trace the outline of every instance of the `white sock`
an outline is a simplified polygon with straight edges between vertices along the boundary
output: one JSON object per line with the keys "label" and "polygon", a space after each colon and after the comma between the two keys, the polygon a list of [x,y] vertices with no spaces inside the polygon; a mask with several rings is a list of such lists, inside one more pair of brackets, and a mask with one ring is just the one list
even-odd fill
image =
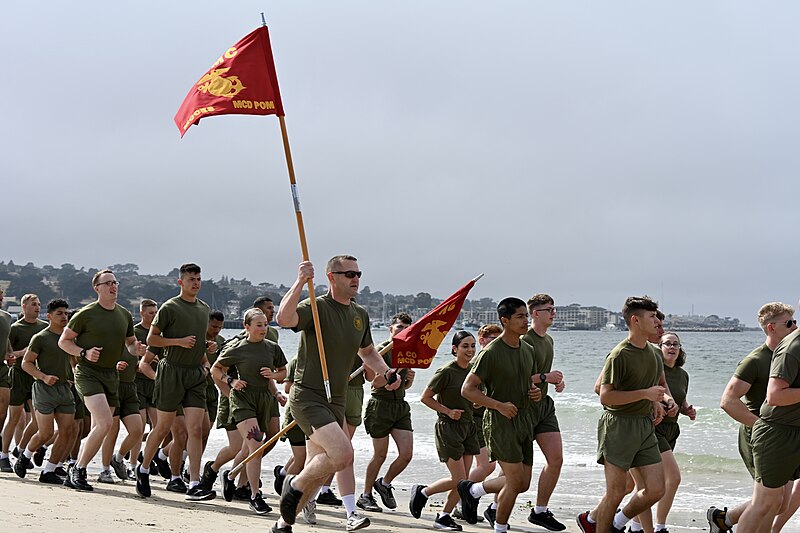
{"label": "white sock", "polygon": [[668,529],[667,528],[666,524],[656,524],[655,527],[655,531],[664,530]]}
{"label": "white sock", "polygon": [[289,525],[281,518],[279,518],[276,523],[276,524],[279,529],[287,527]]}
{"label": "white sock", "polygon": [[143,474],[149,474],[150,472],[149,468],[145,468],[142,466],[139,467],[139,472]]}
{"label": "white sock", "polygon": [[540,506],[536,505],[538,506],[534,506],[534,512],[537,514],[545,513],[548,509],[548,506]]}
{"label": "white sock", "polygon": [[0,452],[0,459],[7,459],[9,458],[9,454],[8,453],[4,453]]}
{"label": "white sock", "polygon": [[181,479],[181,476],[179,475],[172,475],[170,479],[172,481],[176,480],[177,479]]}
{"label": "white sock", "polygon": [[478,498],[482,497],[482,496],[487,494],[486,490],[485,490],[482,482],[478,483],[474,483],[470,488],[470,493],[473,497]]}
{"label": "white sock", "polygon": [[349,494],[347,495],[343,495],[341,498],[346,511],[347,516],[356,511],[355,494]]}
{"label": "white sock", "polygon": [[25,457],[29,459],[32,458],[33,452],[26,448],[23,452],[23,454]]}
{"label": "white sock", "polygon": [[621,509],[614,517],[613,524],[617,529],[624,529],[627,524],[631,519],[624,514]]}
{"label": "white sock", "polygon": [[189,485],[189,489],[191,489],[199,485],[199,480],[197,481],[190,481]]}
{"label": "white sock", "polygon": [[732,528],[734,524],[732,523],[731,522],[729,517],[726,513],[725,520],[724,519],[725,523],[729,528]]}
{"label": "white sock", "polygon": [[391,483],[388,483],[388,484],[381,478],[380,482],[382,486],[388,488],[392,487]]}
{"label": "white sock", "polygon": [[493,502],[490,504],[490,508],[494,510],[498,509],[497,508],[497,502]]}
{"label": "white sock", "polygon": [[508,524],[501,524],[497,522],[495,522],[494,531],[496,533],[504,533],[508,531]]}
{"label": "white sock", "polygon": [[55,470],[58,466],[58,464],[47,461],[44,467],[43,472],[47,473],[50,472],[54,472]]}
{"label": "white sock", "polygon": [[427,491],[427,487],[423,487],[425,488],[421,489],[421,494],[427,498],[429,497],[429,495]]}
{"label": "white sock", "polygon": [[111,467],[110,469],[110,465],[103,465],[102,467],[102,471],[105,472],[109,472],[110,474]]}
{"label": "white sock", "polygon": [[320,488],[319,494],[321,494],[330,491],[330,486],[324,485]]}
{"label": "white sock", "polygon": [[635,532],[642,531],[643,531],[643,528],[640,523],[634,520],[630,522],[630,530]]}
{"label": "white sock", "polygon": [[114,459],[118,462],[122,463],[124,460],[124,456],[118,452],[114,454]]}
{"label": "white sock", "polygon": [[168,456],[164,454],[163,450],[161,449],[159,449],[158,454],[158,458],[165,461],[168,461]]}
{"label": "white sock", "polygon": [[288,475],[286,470],[285,467],[281,467],[280,472],[279,470],[279,475],[284,476]]}
{"label": "white sock", "polygon": [[592,518],[590,513],[587,513],[587,520],[590,524],[594,524],[596,523],[595,519]]}
{"label": "white sock", "polygon": [[450,515],[450,513],[442,511],[443,512],[438,513],[439,517],[439,518],[443,518],[451,516]]}

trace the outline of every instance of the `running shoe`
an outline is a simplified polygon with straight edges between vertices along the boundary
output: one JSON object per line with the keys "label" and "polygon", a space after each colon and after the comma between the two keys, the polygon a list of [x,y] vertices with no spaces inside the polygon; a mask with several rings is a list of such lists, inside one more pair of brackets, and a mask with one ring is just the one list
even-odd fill
{"label": "running shoe", "polygon": [[411,495],[409,501],[409,508],[412,515],[415,518],[419,519],[428,499],[423,493],[422,490],[427,486],[423,485],[414,485],[411,490]]}
{"label": "running shoe", "polygon": [[[294,525],[297,514],[297,508],[303,495],[302,492],[292,487],[291,482],[296,476],[287,476],[287,477],[284,483],[280,501],[280,511],[282,519],[289,525]],[[350,518],[348,516],[348,529],[349,531]]]}
{"label": "running shoe", "polygon": [[54,471],[57,476],[64,478],[67,476],[67,472],[62,465],[58,465]]}
{"label": "running shoe", "polygon": [[185,500],[190,501],[205,501],[212,500],[216,498],[216,492],[205,488],[198,484],[186,492]]}
{"label": "running shoe", "polygon": [[93,487],[87,482],[87,473],[86,468],[80,468],[76,466],[70,470],[67,480],[70,482],[70,487],[80,491],[93,491]]}
{"label": "running shoe", "polygon": [[39,478],[39,482],[41,483],[57,485],[63,485],[64,479],[59,476],[54,472],[41,472]]}
{"label": "running shoe", "polygon": [[282,493],[282,489],[284,481],[286,476],[280,473],[283,468],[283,465],[276,465],[273,470],[274,474],[274,489],[276,494],[279,495]]}
{"label": "running shoe", "polygon": [[393,488],[391,484],[387,486],[383,482],[383,476],[373,483],[373,488],[379,495],[381,499],[384,506],[390,509],[395,509],[397,506],[396,501],[393,495]]}
{"label": "running shoe", "polygon": [[15,462],[13,469],[16,475],[21,478],[24,478],[28,469],[34,468],[33,463],[28,458],[23,455]]}
{"label": "running shoe", "polygon": [[168,460],[162,459],[158,456],[161,450],[160,448],[155,455],[153,459],[157,466],[158,473],[164,478],[169,480],[172,476],[170,466]]}
{"label": "running shoe", "polygon": [[443,517],[438,513],[437,514],[434,523],[434,529],[438,530],[449,531],[461,531],[464,529],[460,525],[455,522],[453,518],[449,514]]}
{"label": "running shoe", "polygon": [[566,526],[555,519],[553,514],[549,509],[541,513],[537,513],[532,509],[528,518],[528,521],[533,524],[543,527],[550,531],[562,531],[566,529]]}
{"label": "running shoe", "polygon": [[187,487],[184,481],[179,477],[172,479],[167,483],[166,488],[167,491],[183,494],[187,494]]}
{"label": "running shoe", "polygon": [[278,527],[277,523],[273,525],[271,529],[271,533],[292,533],[292,528],[289,524],[284,527]]}
{"label": "running shoe", "polygon": [[263,499],[261,492],[259,492],[256,496],[250,499],[249,505],[250,509],[254,511],[257,515],[264,515],[272,511],[272,509]]}
{"label": "running shoe", "polygon": [[146,498],[151,496],[151,492],[149,480],[149,473],[141,473],[141,464],[140,462],[140,466],[136,468],[136,492],[142,497]]}
{"label": "running shoe", "polygon": [[16,445],[15,448],[12,450],[11,455],[16,458],[19,458],[20,456],[20,451],[18,447]]}
{"label": "running shoe", "polygon": [[346,525],[346,531],[353,531],[365,528],[370,525],[370,521],[367,517],[359,515],[357,511],[353,511],[348,515]]}
{"label": "running shoe", "polygon": [[609,533],[625,533],[624,527],[623,525],[623,529],[620,529],[616,527],[612,524],[609,530]]}
{"label": "running shoe", "polygon": [[337,497],[333,491],[329,489],[326,491],[319,494],[316,500],[317,504],[321,505],[342,506],[342,500]]}
{"label": "running shoe", "polygon": [[41,446],[33,455],[33,461],[36,466],[41,467],[43,463],[47,448]]}
{"label": "running shoe", "polygon": [[582,513],[577,516],[576,521],[579,527],[583,533],[596,533],[596,524],[589,522],[589,511],[585,511],[587,512]]}
{"label": "running shoe", "polygon": [[726,524],[727,508],[719,509],[711,505],[707,512],[707,519],[711,533],[726,533],[732,531],[732,527],[730,527]]}
{"label": "running shoe", "polygon": [[376,512],[382,512],[382,508],[378,505],[373,495],[371,494],[361,494],[358,499],[356,503],[357,507],[365,511]]}
{"label": "running shoe", "polygon": [[246,483],[245,485],[236,488],[233,495],[233,499],[239,501],[250,501],[251,491],[249,483]]}
{"label": "running shoe", "polygon": [[303,519],[307,524],[314,525],[317,523],[316,514],[316,500],[311,500],[306,503],[301,512],[301,515]]}
{"label": "running shoe", "polygon": [[98,483],[109,484],[114,484],[115,482],[110,470],[104,470],[100,472],[97,481]]}
{"label": "running shoe", "polygon": [[223,497],[227,502],[231,502],[233,499],[234,493],[236,489],[235,481],[228,478],[229,470],[225,470],[222,474],[222,491]]}
{"label": "running shoe", "polygon": [[10,473],[14,472],[14,471],[11,465],[10,460],[7,456],[6,458],[4,458],[0,459],[0,472],[6,473]]}
{"label": "running shoe", "polygon": [[655,529],[654,533],[669,533],[669,530],[665,528],[660,529],[656,530]]}
{"label": "running shoe", "polygon": [[114,454],[112,455],[111,462],[111,466],[115,473],[118,478],[124,481],[128,479],[128,471],[127,467],[123,461],[117,461]]}
{"label": "running shoe", "polygon": [[461,507],[464,518],[469,524],[477,524],[477,515],[479,500],[470,493],[470,488],[475,482],[467,480],[460,480],[457,485],[457,490],[461,500]]}
{"label": "running shoe", "polygon": [[486,520],[490,525],[493,529],[496,519],[496,510],[489,505],[484,512],[483,515]]}
{"label": "running shoe", "polygon": [[212,469],[213,461],[207,461],[204,466],[201,478],[200,483],[205,489],[211,490],[219,474]]}

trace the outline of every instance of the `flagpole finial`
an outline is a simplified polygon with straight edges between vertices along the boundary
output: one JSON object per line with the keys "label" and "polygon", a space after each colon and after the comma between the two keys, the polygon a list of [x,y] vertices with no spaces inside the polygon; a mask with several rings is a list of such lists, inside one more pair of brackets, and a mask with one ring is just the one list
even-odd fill
{"label": "flagpole finial", "polygon": [[484,273],[482,273],[477,276],[477,277],[472,280],[475,282],[476,282],[481,279],[484,275]]}
{"label": "flagpole finial", "polygon": [[266,26],[267,24],[266,25],[265,13],[263,12],[261,12],[262,26]]}

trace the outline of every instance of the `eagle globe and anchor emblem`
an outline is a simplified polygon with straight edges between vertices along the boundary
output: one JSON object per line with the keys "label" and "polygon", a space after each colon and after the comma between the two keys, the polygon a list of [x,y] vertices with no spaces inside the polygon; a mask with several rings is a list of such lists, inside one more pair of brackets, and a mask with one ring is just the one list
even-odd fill
{"label": "eagle globe and anchor emblem", "polygon": [[209,93],[218,97],[223,97],[232,98],[246,88],[238,76],[231,76],[223,77],[223,74],[228,72],[231,68],[212,69],[197,82],[197,90],[202,93]]}

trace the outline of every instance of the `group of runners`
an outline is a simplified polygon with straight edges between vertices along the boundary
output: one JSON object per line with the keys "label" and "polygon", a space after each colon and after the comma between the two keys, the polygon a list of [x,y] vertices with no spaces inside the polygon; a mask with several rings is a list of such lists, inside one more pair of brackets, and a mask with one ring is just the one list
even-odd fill
{"label": "group of runners", "polygon": [[[411,462],[414,442],[410,406],[404,396],[415,380],[415,370],[391,368],[391,339],[375,347],[366,310],[355,302],[361,276],[356,257],[341,254],[328,260],[325,271],[329,292],[315,299],[327,363],[330,400],[325,387],[311,301],[300,301],[304,286],[315,276],[312,263],[303,262],[277,313],[270,298],[258,298],[244,316],[244,330],[229,340],[219,336],[225,317],[197,298],[202,283],[200,267],[190,262],[179,267],[179,294],[159,306],[154,300],[141,300],[139,324],[117,301],[119,284],[112,270],[97,271],[91,282],[98,299],[71,315],[68,302],[57,298],[46,304],[47,322],[38,319],[42,307],[37,295],[24,294],[18,321],[0,310],[0,339],[8,339],[4,365],[0,365],[0,424],[3,428],[0,470],[24,477],[36,465],[42,466],[38,481],[91,492],[86,466],[100,453],[102,469],[96,482],[135,481],[138,495],[151,497],[151,475],[165,477],[167,490],[184,494],[190,502],[214,499],[217,479],[225,500],[244,499],[257,515],[273,511],[262,496],[261,469],[265,441],[280,431],[280,406],[285,406],[283,426],[293,453],[286,464],[274,466],[274,489],[280,497],[279,514],[272,533],[289,533],[298,516],[314,525],[317,504],[343,505],[348,532],[370,526],[367,513],[397,508],[392,484]],[[565,389],[564,373],[553,368],[554,344],[548,332],[555,318],[555,301],[546,294],[536,294],[527,301],[511,297],[498,303],[498,323],[482,326],[476,336],[463,330],[452,335],[452,359],[438,369],[422,392],[421,403],[438,413],[434,431],[437,454],[448,471],[443,478],[412,486],[409,513],[418,520],[432,495],[446,493],[445,503],[432,522],[435,529],[460,532],[459,518],[473,525],[479,521],[479,499],[493,494],[482,515],[495,532],[505,532],[518,495],[531,488],[534,441],[545,458],[528,521],[553,532],[566,529],[548,507],[563,464],[562,442],[552,394]],[[680,470],[672,453],[679,435],[678,415],[694,418],[697,413],[687,399],[689,376],[682,367],[687,357],[677,333],[664,331],[657,303],[645,296],[628,298],[622,310],[629,336],[610,351],[595,386],[604,410],[598,424],[597,461],[603,465],[607,490],[595,508],[576,517],[582,532],[667,532],[667,517],[680,482]],[[712,533],[728,531],[780,531],[800,503],[800,398],[800,343],[791,305],[771,302],[757,314],[767,341],[741,361],[723,395],[721,407],[741,424],[739,450],[754,480],[753,499],[733,509],[711,507],[706,516]],[[374,445],[361,490],[357,495],[351,439],[362,422]],[[297,354],[287,363],[272,320],[300,334]],[[213,422],[226,431],[228,442],[211,461],[201,462]],[[411,325],[411,317],[402,312],[391,319],[391,337]],[[383,472],[391,438],[398,455]],[[370,382],[370,397],[364,409],[364,383]],[[117,446],[120,422],[128,434]],[[330,489],[334,475],[341,499]],[[239,474],[223,468],[232,462]]]}

